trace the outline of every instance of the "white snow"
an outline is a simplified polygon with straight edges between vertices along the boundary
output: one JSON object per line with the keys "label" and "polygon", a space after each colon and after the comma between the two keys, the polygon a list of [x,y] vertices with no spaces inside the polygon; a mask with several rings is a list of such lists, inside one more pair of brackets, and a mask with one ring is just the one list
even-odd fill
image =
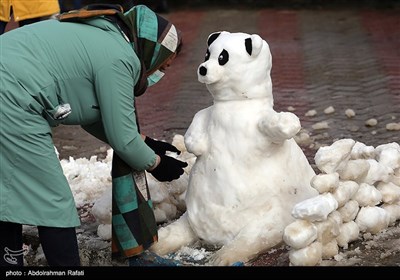
{"label": "white snow", "polygon": [[[311,138],[299,133],[301,126],[299,118],[291,112],[276,112],[273,108],[272,81],[270,75],[272,60],[268,44],[259,35],[251,34],[222,32],[209,47],[210,57],[198,67],[205,67],[208,71],[199,71],[199,81],[205,83],[214,100],[214,105],[197,112],[185,136],[176,135],[172,143],[182,151],[180,155],[170,154],[189,163],[180,179],[167,183],[161,183],[148,174],[148,182],[157,222],[168,224],[159,228],[159,241],[150,249],[161,255],[168,254],[176,258],[215,265],[229,265],[237,261],[248,261],[259,254],[281,243],[286,243],[290,249],[289,255],[290,265],[317,265],[326,259],[342,260],[344,255],[338,249],[347,249],[350,243],[360,238],[367,238],[383,231],[400,219],[400,147],[398,143],[388,143],[373,147],[349,138],[336,140],[329,146],[319,147],[314,158],[317,174],[294,139],[297,133],[300,141],[307,142]],[[98,224],[97,233],[100,239],[111,240],[111,164],[112,150],[108,150],[105,160],[99,160],[94,156],[89,159],[75,159],[61,160],[61,164],[72,190],[77,208],[89,205]],[[330,128],[327,121],[312,124],[314,130]],[[213,252],[203,249],[200,240],[216,248]],[[399,130],[399,122],[386,125],[387,130]],[[378,123],[377,119],[368,119],[364,125],[375,127]],[[345,113],[348,118],[355,117],[354,110],[348,109]],[[331,106],[324,110],[324,114],[332,114],[336,110]],[[245,40],[252,45],[251,54],[245,47]],[[311,117],[317,115],[314,109],[305,114]],[[222,64],[220,59],[229,59],[230,63]]]}
{"label": "white snow", "polygon": [[[319,236],[316,240],[322,243],[323,253],[321,259],[317,260],[316,254],[309,254],[308,251],[317,252],[316,248],[310,249],[310,245],[299,248],[299,246],[292,246],[294,251],[291,251],[291,265],[303,265],[319,263],[326,259],[332,258],[338,261],[343,258],[340,254],[332,256],[337,251],[335,244],[343,249],[347,249],[350,243],[361,238],[366,238],[368,234],[379,234],[400,219],[400,209],[399,152],[399,143],[389,143],[380,145],[375,148],[350,139],[342,139],[336,141],[329,146],[320,148],[317,152],[314,159],[321,173],[316,175],[311,181],[313,186],[323,195],[332,194],[338,205],[338,209],[327,216],[326,221],[334,214],[339,229],[336,235],[336,228],[332,225],[328,231],[329,226],[322,224],[325,220],[314,222],[318,229]],[[315,216],[325,217],[332,204],[321,200],[319,206],[320,210],[316,211],[316,204],[301,202],[293,208],[293,215],[297,220],[286,227],[290,229],[300,223],[301,219],[305,219],[306,215],[299,215],[298,205],[309,205],[309,209],[302,209],[301,213],[311,212]],[[290,241],[296,236],[289,230],[285,231],[284,240]],[[297,226],[295,230],[308,232],[310,224],[301,229]],[[339,175],[339,183],[336,182],[337,174]],[[289,241],[288,245],[295,245]],[[325,233],[321,236],[321,230]]]}
{"label": "white snow", "polygon": [[[366,237],[365,233],[376,234],[393,224],[400,219],[400,201],[399,166],[393,172],[393,168],[397,166],[396,155],[397,143],[380,145],[379,149],[357,142],[351,151],[351,158],[357,158],[361,167],[363,162],[374,160],[375,164],[383,165],[381,169],[376,169],[369,177],[370,184],[363,182],[358,183],[354,181],[341,178],[337,172],[316,174],[311,181],[311,186],[319,190],[320,195],[314,198],[318,202],[310,204],[301,211],[307,211],[318,218],[314,218],[309,221],[304,220],[306,215],[300,215],[299,205],[308,205],[306,200],[293,208],[297,219],[285,229],[283,239],[287,245],[293,248],[290,252],[291,265],[316,265],[323,260],[333,259],[338,260],[344,257],[338,253],[339,248],[346,250],[351,242]],[[104,160],[99,160],[95,157],[75,159],[61,160],[61,164],[70,184],[78,208],[84,205],[93,205],[91,211],[99,224],[97,231],[99,238],[106,240],[111,240],[111,149]],[[177,135],[172,142],[183,151],[180,156],[191,164],[180,181],[178,179],[175,184],[157,182],[149,176],[149,183],[152,197],[156,198],[154,202],[155,210],[158,221],[169,223],[178,217],[185,209],[184,194],[186,190],[191,167],[195,160],[195,156],[184,150],[183,135]],[[176,259],[184,260],[189,258],[192,264],[200,263],[205,264],[212,258],[213,252],[201,247],[184,246],[172,256]],[[332,158],[326,157],[326,165],[333,166],[341,165],[334,155]],[[333,211],[335,205],[330,197],[336,197],[338,211]],[[181,210],[172,215],[169,209],[174,207]],[[349,162],[354,161],[345,156],[342,161]],[[338,191],[343,188],[345,194],[338,195]],[[394,178],[386,182],[381,179]],[[330,167],[329,172],[336,169]],[[314,236],[317,228],[317,237]]]}
{"label": "white snow", "polygon": [[356,114],[354,110],[352,109],[346,109],[345,111],[345,115],[349,118],[353,118]]}

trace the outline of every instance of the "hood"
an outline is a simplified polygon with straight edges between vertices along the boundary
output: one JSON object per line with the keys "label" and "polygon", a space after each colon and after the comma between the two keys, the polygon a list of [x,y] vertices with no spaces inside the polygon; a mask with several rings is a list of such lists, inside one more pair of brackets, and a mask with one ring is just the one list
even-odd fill
{"label": "hood", "polygon": [[[182,41],[180,33],[169,21],[154,12],[146,6],[142,5],[138,5],[123,13],[122,6],[110,4],[93,4],[84,7],[78,10],[74,10],[61,14],[57,18],[61,21],[66,21],[81,22],[95,26],[104,30],[110,30],[114,27],[107,22],[112,21],[120,27],[120,31],[128,36],[138,57],[141,62],[141,77],[135,87],[135,97],[144,93],[147,87],[157,83],[165,74],[158,70],[173,54],[178,52]],[[108,19],[107,21],[102,19]]]}
{"label": "hood", "polygon": [[164,18],[155,13],[145,5],[138,5],[133,7],[122,15],[120,15],[122,19],[128,27],[131,33],[131,38],[134,38],[135,49],[139,58],[143,63],[145,76],[147,79],[149,86],[159,81],[164,74],[157,70],[176,52],[181,43],[181,35],[174,25]]}

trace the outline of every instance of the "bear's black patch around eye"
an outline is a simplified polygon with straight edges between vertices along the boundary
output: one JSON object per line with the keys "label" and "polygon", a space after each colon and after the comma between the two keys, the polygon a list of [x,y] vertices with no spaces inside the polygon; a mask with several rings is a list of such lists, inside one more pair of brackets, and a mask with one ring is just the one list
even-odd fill
{"label": "bear's black patch around eye", "polygon": [[229,60],[229,53],[224,49],[220,54],[218,58],[219,65],[221,65],[221,66],[226,64]]}
{"label": "bear's black patch around eye", "polygon": [[207,49],[205,57],[205,60],[203,61],[207,61],[209,59],[210,55],[209,49]]}

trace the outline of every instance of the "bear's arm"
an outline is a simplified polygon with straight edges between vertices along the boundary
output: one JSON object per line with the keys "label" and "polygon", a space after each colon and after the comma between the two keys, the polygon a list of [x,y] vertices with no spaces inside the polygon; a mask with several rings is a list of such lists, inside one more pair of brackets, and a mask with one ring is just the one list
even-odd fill
{"label": "bear's arm", "polygon": [[211,107],[202,110],[196,113],[189,127],[184,136],[185,145],[188,151],[188,152],[192,153],[197,156],[204,154],[208,149],[208,129],[207,129],[211,111]]}
{"label": "bear's arm", "polygon": [[258,123],[258,127],[261,133],[265,135],[274,143],[281,143],[284,141],[293,137],[300,131],[301,127],[300,121],[298,117],[294,114],[289,112],[282,112],[278,113],[272,110],[268,115],[263,117]]}

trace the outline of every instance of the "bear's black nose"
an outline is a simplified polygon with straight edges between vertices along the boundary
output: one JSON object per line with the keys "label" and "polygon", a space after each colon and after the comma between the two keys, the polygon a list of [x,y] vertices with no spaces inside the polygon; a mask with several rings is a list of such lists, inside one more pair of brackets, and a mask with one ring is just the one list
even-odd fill
{"label": "bear's black nose", "polygon": [[207,73],[207,68],[203,66],[202,65],[199,69],[199,71],[200,75],[205,76]]}

